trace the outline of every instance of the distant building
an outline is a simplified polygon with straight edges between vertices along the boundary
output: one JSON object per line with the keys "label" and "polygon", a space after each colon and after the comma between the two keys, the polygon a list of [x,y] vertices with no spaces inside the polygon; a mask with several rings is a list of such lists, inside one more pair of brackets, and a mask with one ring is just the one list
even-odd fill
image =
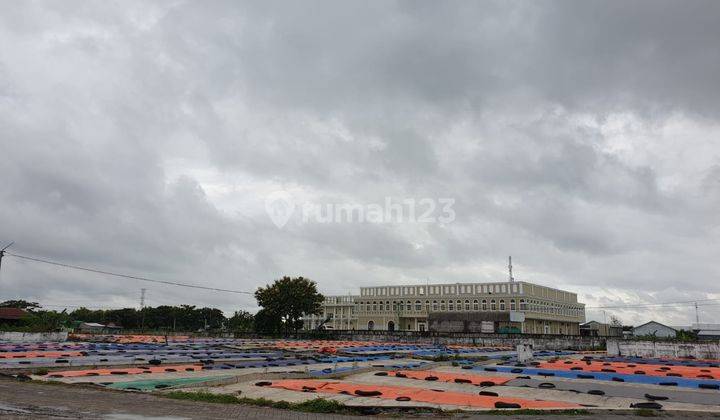
{"label": "distant building", "polygon": [[699,340],[716,340],[720,339],[720,324],[693,324],[691,328],[696,333]]}
{"label": "distant building", "polygon": [[653,336],[661,338],[675,338],[677,333],[676,329],[665,325],[655,321],[649,321],[649,322],[633,328],[633,336],[637,337],[644,336]]}
{"label": "distant building", "polygon": [[357,317],[355,311],[355,302],[358,296],[326,296],[323,305],[322,313],[319,315],[305,315],[303,318],[303,325],[304,329],[316,329],[353,330],[357,328]]}
{"label": "distant building", "polygon": [[0,308],[0,325],[18,325],[23,317],[27,316],[30,312],[20,308],[16,308],[8,307],[6,308]]}
{"label": "distant building", "polygon": [[580,336],[605,337],[623,337],[623,327],[618,325],[612,325],[605,323],[601,323],[597,321],[590,321],[580,325]]}
{"label": "distant building", "polygon": [[508,333],[553,334],[580,335],[579,324],[585,320],[585,305],[578,302],[575,293],[525,282],[500,282],[496,283],[466,283],[361,287],[359,296],[327,296],[321,316],[304,316],[304,329],[315,329],[319,327],[330,329],[384,330]]}

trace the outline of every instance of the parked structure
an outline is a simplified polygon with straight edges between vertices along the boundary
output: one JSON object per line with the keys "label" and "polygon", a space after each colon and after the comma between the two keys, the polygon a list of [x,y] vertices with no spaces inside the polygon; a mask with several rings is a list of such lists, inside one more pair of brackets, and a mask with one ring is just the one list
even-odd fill
{"label": "parked structure", "polygon": [[633,328],[633,336],[637,337],[644,336],[651,336],[663,338],[672,338],[676,337],[677,330],[673,328],[660,323],[655,321],[649,321],[649,322]]}
{"label": "parked structure", "polygon": [[579,335],[579,324],[585,320],[584,304],[578,302],[574,293],[525,282],[402,285],[361,288],[359,296],[331,296],[327,298],[322,315],[305,317],[305,329],[315,329],[326,319],[325,327],[334,329],[434,331],[465,332],[556,334]]}

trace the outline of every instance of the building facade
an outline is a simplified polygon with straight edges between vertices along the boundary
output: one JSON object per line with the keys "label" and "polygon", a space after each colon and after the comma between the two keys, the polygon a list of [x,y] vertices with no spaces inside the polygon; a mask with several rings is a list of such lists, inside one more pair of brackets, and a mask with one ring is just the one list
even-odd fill
{"label": "building facade", "polygon": [[323,305],[323,309],[321,315],[307,315],[303,317],[303,325],[304,329],[319,329],[317,328],[344,330],[352,330],[357,329],[357,320],[355,303],[358,296],[326,296]]}
{"label": "building facade", "polygon": [[[585,305],[578,302],[574,293],[525,282],[499,282],[495,283],[469,283],[385,286],[360,288],[360,296],[344,297],[353,300],[337,303],[338,296],[327,298],[323,316],[307,317],[306,328],[310,329],[327,319],[326,325],[335,329],[480,332],[580,335],[579,324],[585,321]],[[336,318],[341,314],[349,315],[344,320]]]}

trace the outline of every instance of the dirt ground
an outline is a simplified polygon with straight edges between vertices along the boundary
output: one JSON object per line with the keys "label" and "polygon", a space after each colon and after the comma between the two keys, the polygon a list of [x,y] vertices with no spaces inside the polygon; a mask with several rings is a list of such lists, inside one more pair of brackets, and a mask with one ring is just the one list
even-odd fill
{"label": "dirt ground", "polygon": [[[2,377],[0,381],[0,418],[17,419],[34,419],[38,418],[128,420],[137,419],[156,420],[209,419],[276,419],[280,420],[333,419],[368,419],[369,416],[349,416],[293,412],[291,411],[231,404],[218,404],[173,400],[149,394],[122,392],[74,386],[52,385],[18,381]],[[581,416],[562,416],[563,420],[587,419],[602,420],[607,419],[618,420],[631,417],[628,413],[606,412]],[[469,415],[462,414],[451,416],[457,418],[486,419],[522,419],[551,418],[551,416],[523,415]],[[719,418],[708,414],[676,414],[661,413],[662,418]]]}

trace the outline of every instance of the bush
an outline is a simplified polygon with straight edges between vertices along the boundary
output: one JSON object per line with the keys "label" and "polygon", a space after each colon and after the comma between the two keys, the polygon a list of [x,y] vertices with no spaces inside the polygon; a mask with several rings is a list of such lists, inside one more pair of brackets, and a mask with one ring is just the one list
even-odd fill
{"label": "bush", "polygon": [[337,401],[319,398],[294,404],[294,409],[304,412],[317,413],[337,413],[346,411],[345,405]]}

